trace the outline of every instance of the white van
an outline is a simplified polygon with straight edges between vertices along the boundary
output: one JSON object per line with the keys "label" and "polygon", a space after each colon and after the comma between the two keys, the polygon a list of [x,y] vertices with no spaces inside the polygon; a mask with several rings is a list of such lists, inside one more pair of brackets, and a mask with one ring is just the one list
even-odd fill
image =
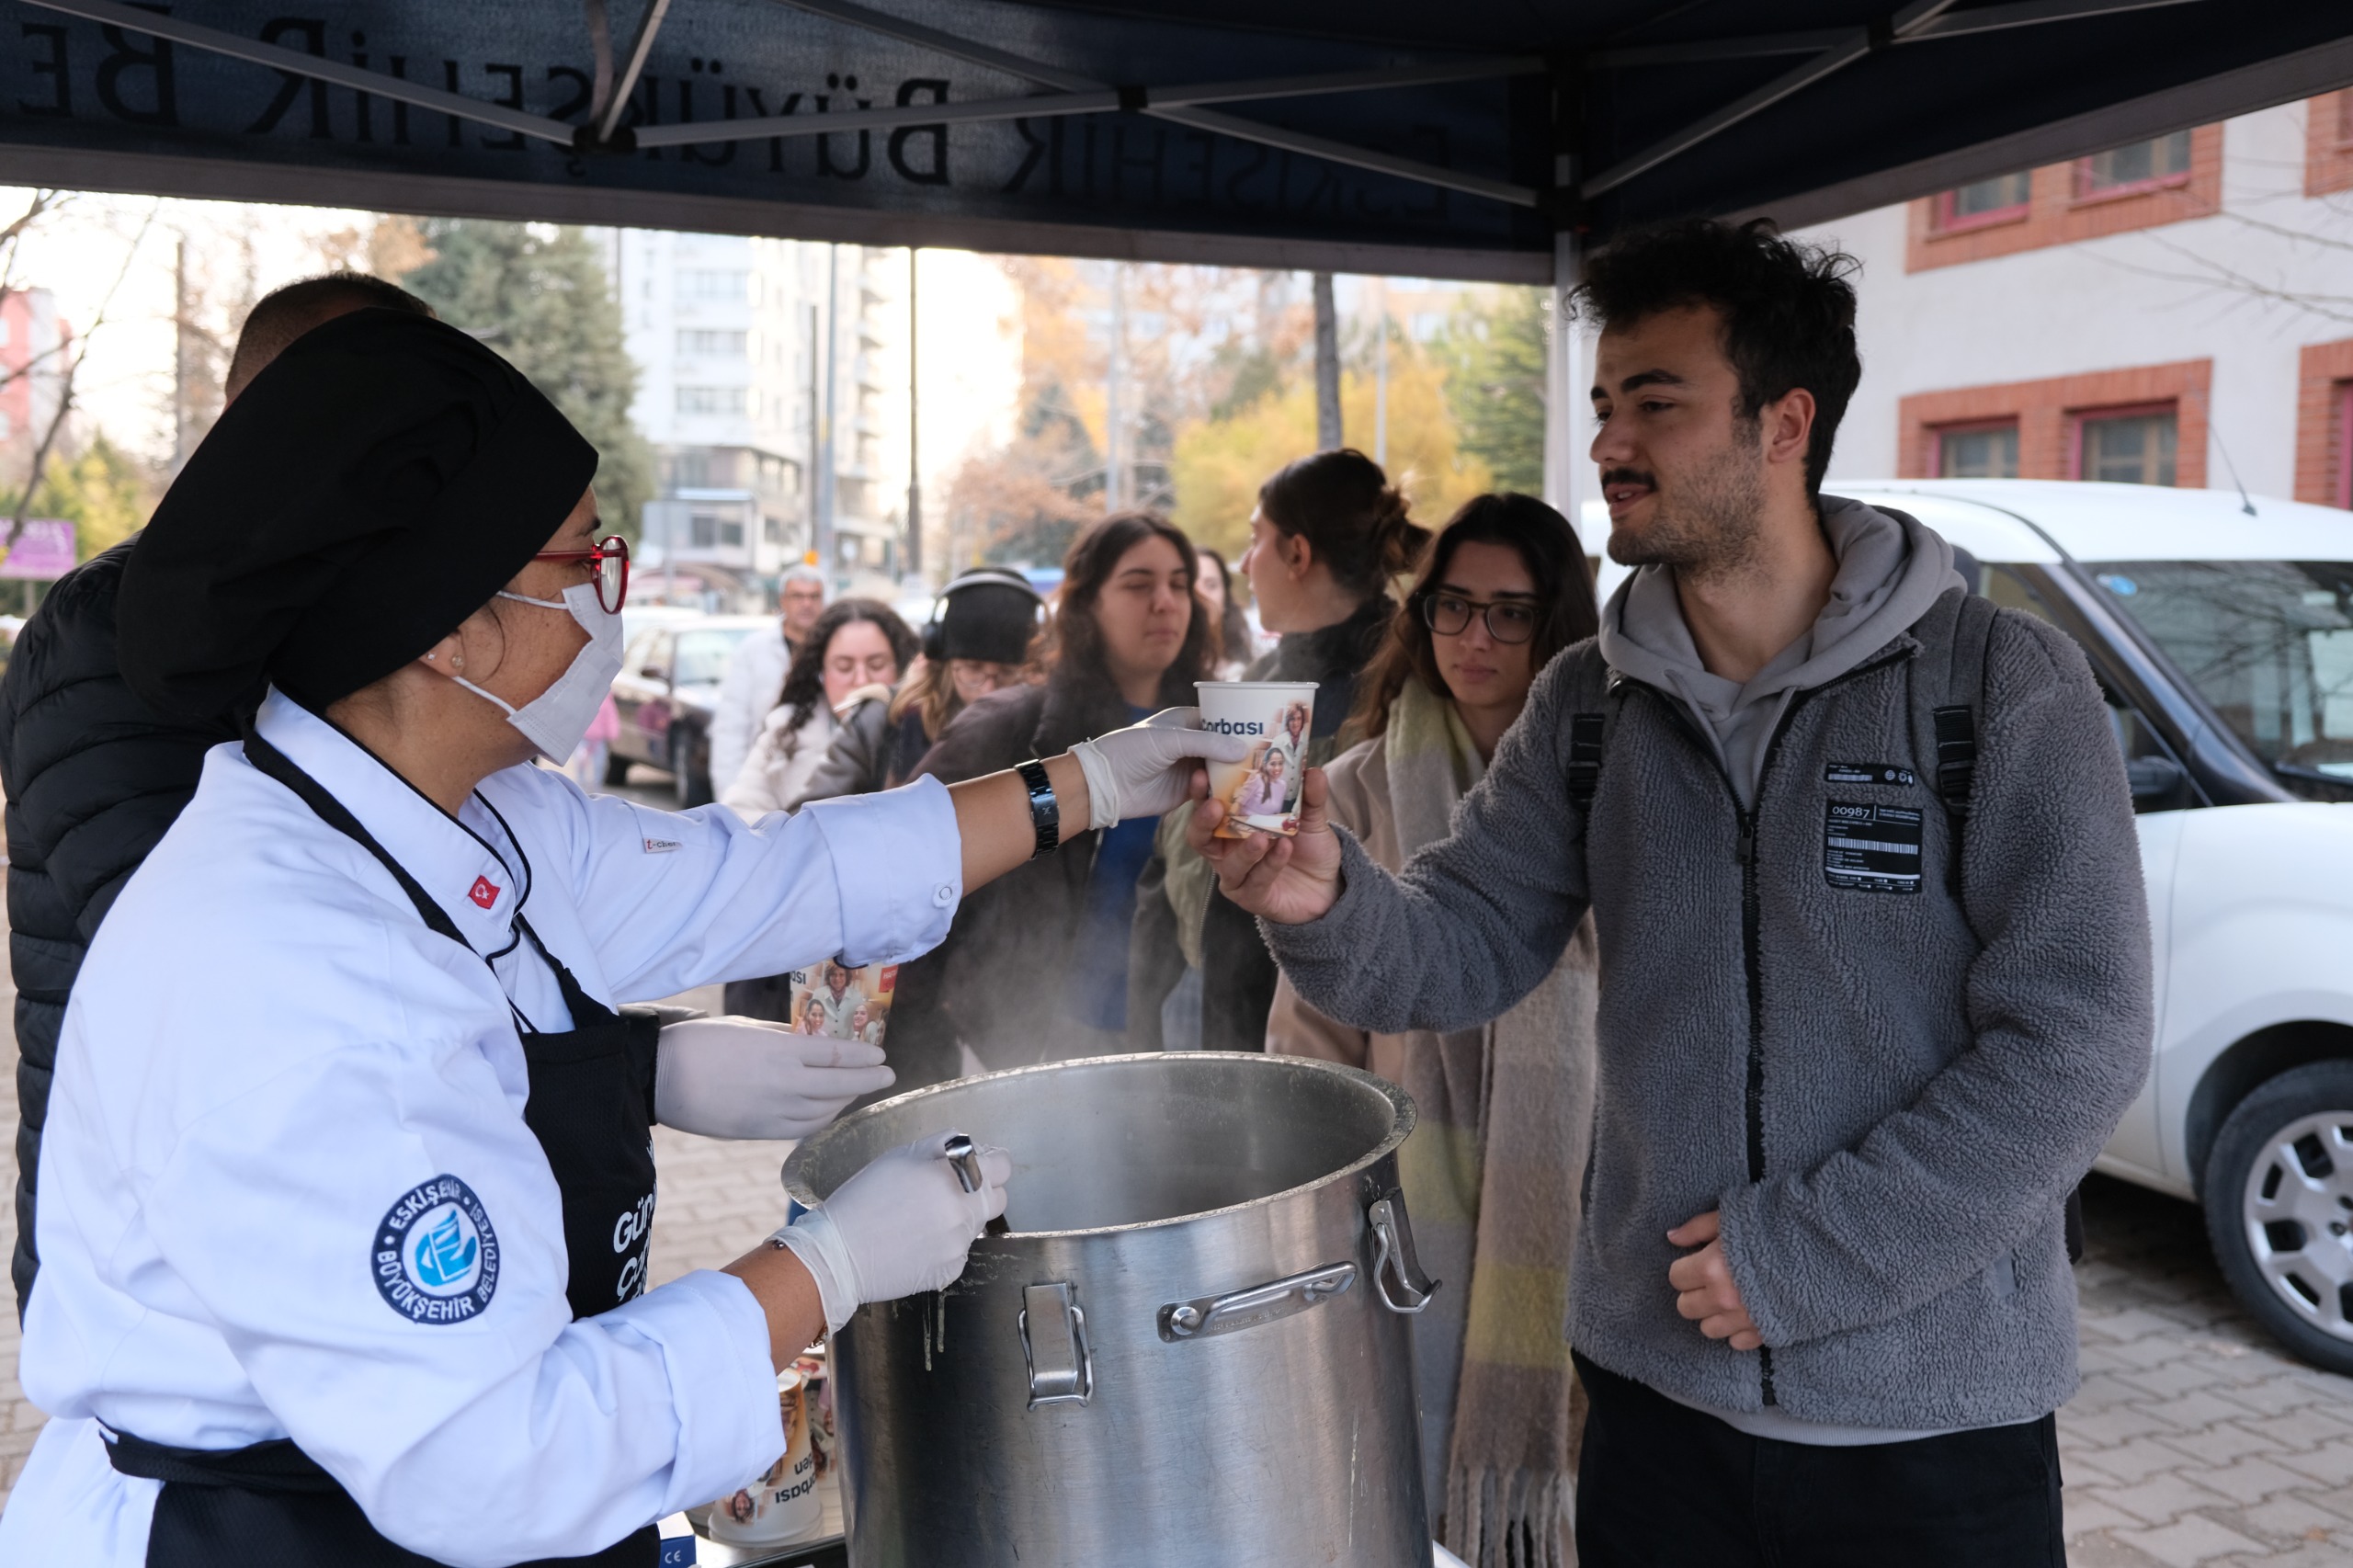
{"label": "white van", "polygon": [[[1833,484],[1830,490],[1911,513],[1972,557],[1979,592],[2061,626],[2083,645],[2108,696],[2139,815],[2155,951],[2157,1027],[2153,1076],[2097,1164],[2100,1171],[2204,1204],[2216,1258],[2237,1294],[2296,1354],[2337,1372],[2353,1373],[2353,513],[2220,491],[2032,481],[1921,481]],[[1586,508],[1589,541],[1607,539],[1607,511]],[[1605,568],[1605,593],[1624,574]]]}

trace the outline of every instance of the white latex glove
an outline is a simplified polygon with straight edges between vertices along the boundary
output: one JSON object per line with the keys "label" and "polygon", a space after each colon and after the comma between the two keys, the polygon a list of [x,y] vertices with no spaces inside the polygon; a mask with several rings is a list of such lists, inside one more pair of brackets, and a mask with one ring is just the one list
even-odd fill
{"label": "white latex glove", "polygon": [[715,1139],[801,1139],[827,1125],[853,1100],[895,1082],[881,1047],[861,1041],[788,1032],[782,1026],[745,1017],[723,1017],[672,1024],[660,1029],[654,1090],[656,1120],[666,1126]]}
{"label": "white latex glove", "polygon": [[1166,709],[1134,725],[1072,746],[1087,782],[1091,804],[1090,829],[1105,829],[1129,818],[1163,815],[1186,801],[1195,761],[1239,762],[1248,757],[1256,744],[1247,736],[1217,734],[1201,729],[1197,707]]}
{"label": "white latex glove", "polygon": [[808,1211],[775,1237],[808,1267],[819,1290],[830,1333],[839,1331],[860,1305],[945,1288],[962,1274],[971,1243],[983,1233],[987,1222],[1004,1212],[1012,1165],[1006,1150],[984,1145],[977,1150],[983,1186],[967,1194],[941,1150],[951,1133],[942,1132],[885,1153],[844,1183],[818,1210]]}

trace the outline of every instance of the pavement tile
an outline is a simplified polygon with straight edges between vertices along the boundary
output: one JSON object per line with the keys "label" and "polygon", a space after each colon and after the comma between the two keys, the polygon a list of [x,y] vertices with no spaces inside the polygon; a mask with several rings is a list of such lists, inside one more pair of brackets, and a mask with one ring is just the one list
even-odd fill
{"label": "pavement tile", "polygon": [[2069,1482],[2093,1482],[2103,1478],[2128,1485],[2137,1484],[2151,1475],[2192,1468],[2178,1450],[2144,1436],[2111,1448],[2087,1448],[2075,1442],[2065,1415],[2062,1416],[2062,1471]]}
{"label": "pavement tile", "polygon": [[2144,1405],[2120,1405],[2079,1415],[2070,1407],[2062,1416],[2062,1425],[2075,1441],[2101,1449],[2121,1444],[2134,1437],[2179,1432],[2179,1426],[2151,1413]]}
{"label": "pavement tile", "polygon": [[2063,1500],[2063,1534],[2069,1541],[2119,1526],[2130,1528],[2141,1528],[2148,1522],[2103,1501],[2085,1489],[2070,1486],[2065,1491]]}
{"label": "pavement tile", "polygon": [[2168,1400],[2199,1389],[2227,1388],[2230,1381],[2222,1369],[2203,1358],[2186,1357],[2152,1366],[2138,1368],[2116,1377],[2114,1382],[2136,1392],[2139,1397],[2154,1401]]}
{"label": "pavement tile", "polygon": [[2282,1454],[2276,1457],[2279,1462],[2327,1486],[2338,1488],[2353,1487],[2353,1441],[2330,1444],[2310,1451]]}
{"label": "pavement tile", "polygon": [[2262,1418],[2247,1418],[2236,1421],[2218,1423],[2200,1430],[2168,1434],[2158,1440],[2204,1465],[2225,1466],[2245,1455],[2278,1452],[2288,1446],[2272,1439]]}
{"label": "pavement tile", "polygon": [[2116,1539],[2112,1532],[2105,1532],[2078,1540],[2069,1540],[2066,1549],[2069,1568],[2166,1568],[2163,1561]]}
{"label": "pavement tile", "polygon": [[2111,1532],[2114,1540],[2144,1552],[2172,1568],[2192,1568],[2230,1553],[2264,1553],[2266,1546],[2200,1515],[2189,1514],[2168,1525],[2143,1531],[2118,1530]]}
{"label": "pavement tile", "polygon": [[2205,1487],[2178,1471],[2159,1472],[2131,1487],[2089,1486],[2085,1489],[2089,1498],[2128,1514],[2141,1525],[2159,1525],[2170,1523],[2194,1508],[2232,1506],[2234,1498]]}
{"label": "pavement tile", "polygon": [[2267,1537],[2325,1541],[2335,1536],[2344,1544],[2353,1547],[2353,1528],[2347,1519],[2298,1496],[2278,1496],[2241,1510],[2240,1519],[2256,1532]]}
{"label": "pavement tile", "polygon": [[2264,1433],[2291,1449],[2307,1449],[2353,1437],[2353,1409],[2335,1407],[2328,1402],[2317,1402],[2302,1408],[2264,1416],[2261,1426]]}
{"label": "pavement tile", "polygon": [[[2194,1431],[2255,1414],[2217,1390],[2201,1388],[2173,1399],[2145,1403],[2140,1408],[2178,1430]],[[2318,1443],[2336,1437],[2353,1435],[2353,1428],[2339,1423],[2328,1423],[2326,1429],[2317,1431],[2304,1443]],[[2304,1445],[2293,1437],[2277,1434],[2279,1441],[2292,1447]],[[2309,1415],[2311,1412],[2299,1412],[2297,1415]],[[2267,1425],[2278,1418],[2267,1418]]]}
{"label": "pavement tile", "polygon": [[2251,1455],[2229,1463],[2188,1471],[2204,1486],[2229,1496],[2243,1506],[2256,1504],[2276,1494],[2310,1487],[2309,1478],[2284,1467],[2261,1455]]}

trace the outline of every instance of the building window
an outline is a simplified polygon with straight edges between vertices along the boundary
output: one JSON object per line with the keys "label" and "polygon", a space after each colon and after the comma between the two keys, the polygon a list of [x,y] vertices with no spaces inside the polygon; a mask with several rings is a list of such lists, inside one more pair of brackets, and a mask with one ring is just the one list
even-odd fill
{"label": "building window", "polygon": [[2076,434],[2077,463],[2075,477],[2087,481],[2173,486],[2177,482],[2177,415],[2173,406],[2159,408],[2109,411],[2078,415]]}
{"label": "building window", "polygon": [[2181,183],[2188,178],[2191,159],[2191,132],[2187,130],[2097,153],[2079,161],[2077,190],[2081,197],[2106,197]]}
{"label": "building window", "polygon": [[681,415],[743,415],[746,412],[747,389],[741,387],[681,386],[676,389],[676,412]]}
{"label": "building window", "polygon": [[2024,171],[1976,182],[1944,192],[1937,199],[1936,227],[1944,233],[1992,223],[2016,221],[2027,217],[2031,191],[2031,174]]}
{"label": "building window", "polygon": [[690,514],[690,543],[696,548],[739,547],[744,543],[744,525],[740,517],[715,511],[697,510]]}
{"label": "building window", "polygon": [[678,297],[683,300],[710,302],[744,302],[746,299],[748,273],[737,270],[682,269],[678,274]]}
{"label": "building window", "polygon": [[741,358],[745,356],[748,335],[745,330],[680,329],[676,335],[676,352],[683,357],[721,358]]}
{"label": "building window", "polygon": [[1948,427],[1933,430],[1933,476],[1943,478],[2018,478],[2018,429],[2015,421],[2001,424]]}

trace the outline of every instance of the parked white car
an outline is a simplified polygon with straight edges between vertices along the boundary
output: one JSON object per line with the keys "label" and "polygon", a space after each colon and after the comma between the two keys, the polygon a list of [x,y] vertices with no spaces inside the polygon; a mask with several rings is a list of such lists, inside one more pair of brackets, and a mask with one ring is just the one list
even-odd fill
{"label": "parked white car", "polygon": [[[1834,484],[1831,490],[1910,512],[1973,558],[1979,592],[2058,624],[2084,646],[2109,698],[2137,804],[2155,950],[2157,1023],[2153,1076],[2097,1164],[2102,1172],[2201,1203],[2224,1277],[2254,1313],[2304,1359],[2353,1374],[2353,513],[2225,492],[2031,481],[1909,481]],[[1594,546],[1607,539],[1607,512],[1588,507],[1583,520]],[[1605,569],[1605,592],[1623,574]]]}

